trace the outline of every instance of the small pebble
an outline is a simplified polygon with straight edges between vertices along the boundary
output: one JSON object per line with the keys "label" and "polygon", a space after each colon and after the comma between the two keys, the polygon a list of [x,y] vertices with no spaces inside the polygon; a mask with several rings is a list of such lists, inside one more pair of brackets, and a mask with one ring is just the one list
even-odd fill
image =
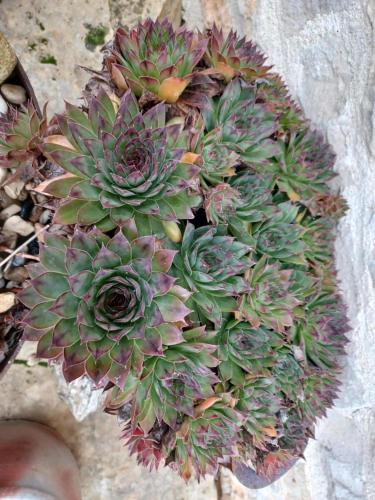
{"label": "small pebble", "polygon": [[18,215],[14,215],[5,221],[4,226],[4,230],[12,231],[23,236],[27,236],[34,232],[34,228],[33,224],[29,222],[24,220]]}
{"label": "small pebble", "polygon": [[20,212],[21,208],[19,205],[13,203],[6,208],[5,208],[1,211],[0,212],[0,220],[5,220],[14,215]]}
{"label": "small pebble", "polygon": [[24,88],[18,85],[10,84],[3,84],[0,89],[2,94],[8,102],[18,105],[22,104],[26,101],[27,97],[26,92]]}
{"label": "small pebble", "polygon": [[5,192],[10,198],[15,199],[20,199],[20,196],[25,184],[22,180],[18,179],[6,185],[5,184],[4,189]]}
{"label": "small pebble", "polygon": [[0,114],[6,114],[8,110],[8,107],[6,102],[2,96],[0,94]]}
{"label": "small pebble", "polygon": [[13,258],[12,264],[14,267],[23,266],[25,263],[25,258],[17,255]]}
{"label": "small pebble", "polygon": [[3,229],[0,234],[0,240],[1,244],[5,246],[9,249],[15,249],[17,244],[18,236],[15,232],[11,231],[8,231]]}
{"label": "small pebble", "polygon": [[0,185],[2,185],[5,181],[8,176],[8,170],[5,168],[0,168]]}
{"label": "small pebble", "polygon": [[29,276],[27,269],[24,267],[10,267],[5,273],[5,278],[10,281],[16,283],[21,283],[26,280]]}
{"label": "small pebble", "polygon": [[16,297],[14,293],[10,292],[5,292],[7,293],[1,293],[0,296],[0,313],[3,313],[9,310],[16,302]]}
{"label": "small pebble", "polygon": [[24,219],[29,219],[32,209],[34,206],[34,204],[31,198],[29,197],[27,197],[22,203],[21,207],[20,216],[21,217]]}
{"label": "small pebble", "polygon": [[3,188],[0,188],[0,206],[1,208],[5,208],[14,203],[14,199],[13,201],[5,192]]}
{"label": "small pebble", "polygon": [[8,281],[8,283],[6,285],[6,289],[9,289],[16,288],[18,285],[19,284],[13,281]]}
{"label": "small pebble", "polygon": [[45,225],[50,221],[51,215],[51,211],[47,209],[48,210],[44,210],[39,219],[39,223],[43,225]]}
{"label": "small pebble", "polygon": [[5,280],[2,278],[0,278],[0,289],[4,288],[5,286]]}

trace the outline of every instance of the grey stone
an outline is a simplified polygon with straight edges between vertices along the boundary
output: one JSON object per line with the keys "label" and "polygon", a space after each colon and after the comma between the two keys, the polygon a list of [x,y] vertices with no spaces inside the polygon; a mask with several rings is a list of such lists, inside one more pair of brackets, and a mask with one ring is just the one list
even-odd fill
{"label": "grey stone", "polygon": [[14,293],[12,292],[6,292],[0,294],[0,313],[3,313],[9,310],[16,302],[16,297]]}
{"label": "grey stone", "polygon": [[20,212],[21,208],[18,204],[14,203],[13,204],[0,211],[0,220],[5,220],[11,216],[16,214]]}
{"label": "grey stone", "polygon": [[73,415],[78,422],[82,422],[90,414],[101,408],[104,399],[102,390],[97,389],[91,381],[85,377],[74,381],[68,384],[65,380],[60,366],[56,365],[54,368],[58,383],[58,392],[61,399],[67,403]]}
{"label": "grey stone", "polygon": [[6,102],[2,96],[0,96],[0,114],[6,114],[8,110],[8,106]]}
{"label": "grey stone", "polygon": [[10,84],[3,84],[0,89],[1,92],[5,99],[12,104],[20,105],[24,103],[27,99],[26,92],[24,88],[18,85]]}
{"label": "grey stone", "polygon": [[17,255],[17,256],[14,257],[12,261],[12,265],[15,267],[22,266],[25,264],[25,258]]}
{"label": "grey stone", "polygon": [[40,224],[44,225],[48,223],[51,217],[51,211],[49,210],[44,210],[40,216],[39,221]]}
{"label": "grey stone", "polygon": [[15,249],[17,241],[18,235],[14,232],[10,230],[9,231],[2,229],[1,232],[1,236],[0,240],[2,245],[6,246],[9,249]]}
{"label": "grey stone", "polygon": [[4,190],[7,195],[14,200],[19,199],[21,199],[21,192],[22,192],[25,185],[25,182],[20,179],[17,179],[16,181],[10,182],[5,185],[4,186]]}
{"label": "grey stone", "polygon": [[18,282],[14,281],[10,280],[12,281],[8,281],[8,283],[6,285],[6,289],[12,289],[16,287],[18,287]]}
{"label": "grey stone", "polygon": [[11,282],[17,283],[17,284],[21,283],[26,280],[29,276],[27,269],[24,267],[11,267],[4,273],[4,277]]}
{"label": "grey stone", "polygon": [[3,226],[5,231],[13,232],[23,236],[27,236],[31,234],[34,230],[34,226],[30,222],[23,220],[19,215],[14,215],[7,219]]}
{"label": "grey stone", "polygon": [[[8,176],[8,170],[5,168],[0,168],[0,187],[4,183]],[[1,106],[1,99],[2,99],[0,95],[0,108]]]}
{"label": "grey stone", "polygon": [[4,82],[10,75],[14,69],[17,63],[17,59],[16,55],[14,51],[3,34],[0,31],[0,62],[1,60],[0,69],[0,84]]}

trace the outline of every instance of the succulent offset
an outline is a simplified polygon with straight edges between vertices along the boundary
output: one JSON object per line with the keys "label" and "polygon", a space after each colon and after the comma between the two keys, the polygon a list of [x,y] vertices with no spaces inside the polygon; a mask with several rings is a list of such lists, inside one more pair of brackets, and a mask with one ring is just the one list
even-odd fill
{"label": "succulent offset", "polygon": [[347,208],[341,195],[331,193],[328,183],[333,177],[334,153],[318,132],[311,130],[301,110],[296,106],[279,76],[273,73],[256,46],[232,32],[226,37],[216,26],[200,34],[181,28],[175,32],[168,21],[146,21],[133,29],[118,28],[113,43],[107,44],[102,72],[94,76],[86,88],[82,107],[67,104],[65,113],[54,118],[54,135],[48,135],[38,146],[48,160],[59,166],[62,172],[39,188],[56,204],[55,218],[40,255],[40,263],[30,266],[30,283],[18,296],[29,310],[23,318],[25,337],[38,342],[38,356],[61,363],[67,381],[86,376],[107,391],[106,412],[118,415],[123,425],[123,438],[140,464],[150,467],[169,466],[187,479],[216,473],[220,464],[235,469],[244,464],[270,480],[302,453],[317,421],[333,403],[337,393],[340,356],[344,355],[346,318],[336,282],[332,243],[335,225]]}
{"label": "succulent offset", "polygon": [[47,127],[46,107],[44,107],[42,117],[40,117],[33,104],[30,101],[26,106],[21,109],[10,107],[6,115],[0,114],[0,167],[11,168],[16,168],[20,167],[26,169],[29,167],[33,167],[36,160],[41,153],[39,147],[42,143]]}

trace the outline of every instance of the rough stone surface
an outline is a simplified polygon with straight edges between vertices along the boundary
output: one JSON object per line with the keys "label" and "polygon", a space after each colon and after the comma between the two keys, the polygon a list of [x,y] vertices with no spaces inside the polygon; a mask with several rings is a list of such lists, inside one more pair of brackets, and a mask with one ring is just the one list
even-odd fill
{"label": "rough stone surface", "polygon": [[17,61],[16,55],[12,48],[7,41],[3,34],[1,33],[2,29],[0,24],[0,59],[1,63],[0,68],[0,84],[4,82],[9,76],[12,72],[16,65]]}
{"label": "rough stone surface", "polygon": [[[113,27],[115,28],[120,25],[132,26],[138,21],[148,16],[155,18],[160,14],[164,4],[170,3],[170,0],[108,0],[111,22]],[[174,2],[178,4],[180,0],[174,0]]]}
{"label": "rough stone surface", "polygon": [[58,389],[58,393],[61,399],[67,403],[73,415],[78,422],[82,422],[87,416],[101,408],[104,398],[102,390],[96,389],[93,383],[87,378],[78,379],[68,384],[65,380],[60,365],[54,367],[55,373],[57,377]]}
{"label": "rough stone surface", "polygon": [[99,47],[92,51],[86,48],[85,39],[90,27],[95,27],[100,24],[108,30],[108,39],[111,35],[108,2],[97,0],[78,1],[74,0],[62,0],[57,3],[46,0],[36,0],[26,3],[22,0],[3,0],[0,5],[0,29],[9,40],[20,59],[36,91],[37,98],[42,102],[49,100],[49,113],[64,110],[64,99],[77,104],[81,89],[88,78],[87,73],[78,66],[82,65],[98,69],[101,63],[101,58],[99,54]]}
{"label": "rough stone surface", "polygon": [[316,434],[316,441],[311,442],[305,453],[304,473],[296,477],[293,488],[287,487],[293,471],[273,486],[258,492],[243,494],[242,498],[255,499],[291,498],[292,491],[299,490],[299,499],[339,500],[375,499],[375,446],[375,387],[373,382],[375,378],[375,290],[375,220],[374,216],[375,196],[374,158],[375,154],[374,115],[375,61],[373,56],[375,48],[375,3],[371,0],[262,0],[253,3],[246,0],[184,0],[184,16],[190,25],[197,25],[202,28],[208,18],[219,22],[225,18],[225,25],[235,25],[239,32],[255,39],[287,82],[293,95],[297,97],[313,124],[324,132],[338,155],[336,169],[339,174],[338,183],[350,206],[350,211],[340,225],[336,246],[337,267],[352,327],[347,357],[342,377],[343,383],[340,397],[326,419],[320,422]]}

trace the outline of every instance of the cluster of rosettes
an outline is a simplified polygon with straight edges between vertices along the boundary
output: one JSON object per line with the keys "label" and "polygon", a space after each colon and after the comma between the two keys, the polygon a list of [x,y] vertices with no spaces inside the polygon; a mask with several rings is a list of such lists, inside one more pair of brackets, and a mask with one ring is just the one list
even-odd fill
{"label": "cluster of rosettes", "polygon": [[315,421],[332,404],[337,388],[338,361],[345,343],[345,319],[335,281],[332,253],[332,229],[346,207],[339,196],[331,194],[327,182],[333,178],[334,155],[319,133],[312,131],[277,74],[273,74],[255,45],[230,33],[227,37],[216,28],[197,34],[182,28],[174,32],[170,23],[148,20],[132,30],[118,29],[113,43],[107,45],[102,75],[93,77],[85,92],[86,103],[80,107],[67,105],[65,114],[56,116],[54,131],[39,146],[46,158],[63,169],[62,175],[47,181],[43,192],[60,199],[51,233],[46,236],[39,263],[30,267],[31,280],[19,298],[30,310],[24,318],[26,338],[38,341],[38,356],[60,362],[68,382],[84,375],[108,391],[107,410],[123,417],[125,439],[140,463],[153,467],[163,463],[177,470],[185,478],[215,473],[219,465],[249,464],[260,474],[272,476],[277,469],[302,453]]}

